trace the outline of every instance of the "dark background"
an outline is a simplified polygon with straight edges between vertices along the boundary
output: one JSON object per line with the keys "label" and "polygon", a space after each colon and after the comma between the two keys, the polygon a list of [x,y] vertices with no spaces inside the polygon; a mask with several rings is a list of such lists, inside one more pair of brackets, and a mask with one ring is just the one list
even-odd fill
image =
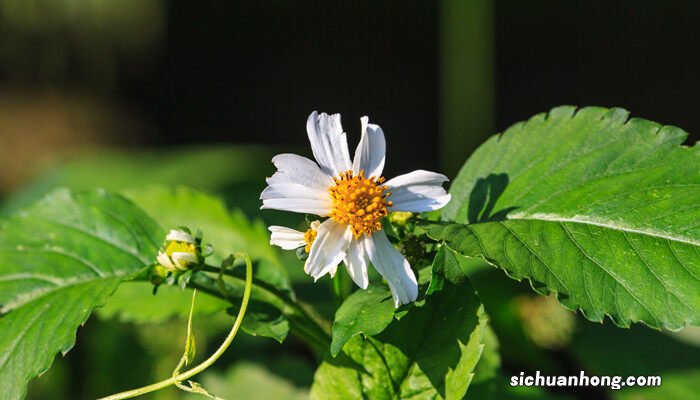
{"label": "dark background", "polygon": [[[618,106],[631,110],[632,114],[697,133],[700,127],[695,97],[700,91],[699,23],[700,5],[694,1],[472,1],[465,7],[458,1],[258,1],[132,2],[89,2],[78,10],[61,1],[0,2],[0,100],[23,111],[0,113],[0,134],[28,149],[22,156],[1,157],[19,177],[1,182],[7,192],[27,178],[32,160],[88,143],[123,146],[245,142],[305,146],[305,118],[313,110],[341,113],[352,144],[359,139],[359,116],[366,115],[384,127],[389,143],[388,175],[417,168],[442,169],[451,175],[480,141],[513,123],[560,104]],[[52,140],[56,123],[40,124],[45,110],[67,114],[61,137]],[[459,62],[444,74],[455,55],[466,60],[463,74]],[[457,156],[441,152],[440,145],[458,149]],[[56,143],[35,152],[36,143]],[[77,127],[75,122],[87,119],[91,122]],[[467,120],[450,125],[449,118]],[[468,38],[453,38],[462,30]],[[445,27],[449,18],[457,29]],[[63,109],[61,104],[81,104]]]}

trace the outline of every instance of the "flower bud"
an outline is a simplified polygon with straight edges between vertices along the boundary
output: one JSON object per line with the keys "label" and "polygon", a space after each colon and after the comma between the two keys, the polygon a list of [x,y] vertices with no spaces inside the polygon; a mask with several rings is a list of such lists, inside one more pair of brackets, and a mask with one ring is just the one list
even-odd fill
{"label": "flower bud", "polygon": [[396,212],[392,212],[389,216],[389,221],[393,224],[399,226],[405,226],[410,218],[414,215],[410,212],[404,212],[398,211]]}
{"label": "flower bud", "polygon": [[157,261],[160,266],[173,273],[181,273],[190,269],[200,263],[201,250],[197,239],[188,232],[184,230],[179,229],[177,230],[171,230],[167,236],[164,245],[164,250],[159,252],[157,256]]}

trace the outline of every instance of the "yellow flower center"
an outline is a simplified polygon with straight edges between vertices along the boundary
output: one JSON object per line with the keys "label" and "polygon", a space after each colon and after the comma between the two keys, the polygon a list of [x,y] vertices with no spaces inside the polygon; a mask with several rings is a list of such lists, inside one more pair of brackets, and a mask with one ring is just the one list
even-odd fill
{"label": "yellow flower center", "polygon": [[304,249],[306,253],[309,253],[312,245],[317,235],[317,231],[312,228],[310,228],[305,232],[304,236],[304,240],[306,244]]}
{"label": "yellow flower center", "polygon": [[174,252],[185,252],[189,253],[196,254],[196,248],[194,244],[185,242],[172,241],[167,244],[165,251],[170,258]]}
{"label": "yellow flower center", "polygon": [[375,231],[382,230],[381,219],[388,214],[387,208],[392,206],[392,202],[386,199],[392,193],[386,192],[387,186],[381,186],[385,179],[381,177],[375,177],[365,178],[364,171],[360,171],[359,175],[355,177],[353,171],[347,171],[333,178],[335,183],[329,190],[332,200],[333,208],[329,216],[336,222],[349,225],[355,237],[359,238],[363,233],[369,235]]}

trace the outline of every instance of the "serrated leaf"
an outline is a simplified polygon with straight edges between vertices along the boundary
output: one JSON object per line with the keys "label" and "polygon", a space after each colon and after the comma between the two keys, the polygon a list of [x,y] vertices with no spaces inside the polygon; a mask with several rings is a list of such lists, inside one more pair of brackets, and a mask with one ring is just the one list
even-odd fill
{"label": "serrated leaf", "polygon": [[349,340],[338,357],[327,356],[315,375],[310,398],[323,400],[364,398],[379,399],[462,399],[472,378],[474,369],[481,354],[486,320],[481,304],[471,285],[466,281],[460,286],[445,281],[442,289],[427,296],[424,304],[415,307],[400,320],[395,320],[379,335],[366,338],[356,336]]}
{"label": "serrated leaf", "polygon": [[101,306],[121,282],[151,263],[164,233],[153,221],[132,203],[120,196],[101,191],[73,193],[67,190],[59,190],[5,221],[0,229],[0,303],[4,314],[0,320],[0,383],[4,399],[18,399],[24,396],[28,380],[46,371],[57,353],[66,353],[74,346],[76,329],[87,320],[93,308]]}
{"label": "serrated leaf", "polygon": [[477,258],[465,257],[460,254],[453,251],[446,246],[441,246],[437,253],[433,262],[433,272],[441,274],[450,281],[457,284],[461,283],[465,277],[482,269],[488,267],[481,258]]}
{"label": "serrated leaf", "polygon": [[529,279],[536,290],[544,294],[554,290],[565,307],[581,310],[588,319],[599,322],[608,314],[617,325],[626,327],[635,322],[643,322],[653,327],[680,329],[686,324],[700,325],[700,146],[681,147],[687,135],[682,130],[641,119],[627,119],[627,111],[618,109],[560,107],[509,128],[504,134],[491,138],[468,160],[451,188],[453,200],[442,214],[443,219],[461,223],[453,226],[432,224],[428,234],[436,240],[447,240],[453,249],[467,256],[482,256],[517,280]]}
{"label": "serrated leaf", "polygon": [[373,285],[364,290],[359,290],[350,295],[337,310],[332,328],[332,340],[330,352],[333,357],[337,356],[347,341],[359,334],[373,336],[382,332],[393,320],[395,310],[391,293],[385,285]]}

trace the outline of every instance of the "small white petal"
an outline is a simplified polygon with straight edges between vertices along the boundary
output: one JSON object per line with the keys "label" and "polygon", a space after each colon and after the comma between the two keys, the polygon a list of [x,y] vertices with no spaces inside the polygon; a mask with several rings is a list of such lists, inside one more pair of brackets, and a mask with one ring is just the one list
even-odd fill
{"label": "small white petal", "polygon": [[363,289],[367,288],[369,283],[367,261],[367,256],[365,250],[365,246],[363,242],[366,240],[372,240],[365,235],[364,235],[357,239],[352,239],[348,248],[344,262],[348,273],[356,284]]}
{"label": "small white petal", "polygon": [[380,177],[383,171],[385,160],[386,145],[384,133],[378,125],[372,124],[368,124],[368,117],[361,117],[362,132],[362,136],[354,155],[353,170],[356,175],[363,169],[365,172],[365,176],[369,178],[373,176]]}
{"label": "small white petal", "polygon": [[157,260],[159,264],[169,270],[173,270],[176,268],[175,267],[165,252],[159,251],[158,255],[157,256]]}
{"label": "small white petal", "polygon": [[395,211],[420,212],[430,211],[439,209],[443,207],[450,201],[451,195],[447,193],[441,185],[449,179],[443,175],[433,172],[421,170],[417,170],[410,173],[398,176],[386,182],[387,190],[392,193],[389,197],[393,204],[390,210]]}
{"label": "small white petal", "polygon": [[375,268],[387,281],[391,291],[395,306],[396,307],[402,304],[407,304],[416,300],[418,293],[418,287],[416,278],[408,262],[402,254],[395,249],[388,239],[383,230],[373,233],[370,239],[365,241],[365,245],[367,253]]}
{"label": "small white petal", "polygon": [[337,223],[331,219],[329,219],[320,224],[317,235],[310,249],[309,255],[304,268],[305,272],[311,276],[316,280],[330,272],[334,272],[338,264],[342,261],[345,256],[347,248],[352,238],[352,233],[350,229],[347,225]]}
{"label": "small white petal", "polygon": [[302,213],[309,213],[321,216],[327,216],[332,209],[332,201],[329,192],[316,189],[312,189],[302,185],[289,183],[271,185],[264,189],[260,196],[263,201],[262,209],[274,209]]}
{"label": "small white petal", "polygon": [[172,252],[172,259],[176,267],[182,270],[188,270],[188,263],[195,263],[199,260],[195,254],[188,252]]}
{"label": "small white petal", "polygon": [[194,244],[195,242],[195,238],[190,234],[186,232],[179,230],[170,230],[169,234],[166,237],[166,241],[172,241],[185,242]]}
{"label": "small white petal", "polygon": [[292,183],[299,184],[314,189],[327,191],[334,183],[332,177],[323,172],[315,162],[305,157],[293,154],[282,154],[275,156],[272,160],[273,164],[277,167],[277,172],[271,177],[267,179],[267,183],[271,185],[278,183]]}
{"label": "small white petal", "polygon": [[305,246],[304,233],[290,228],[279,226],[271,226],[268,228],[271,232],[270,244],[278,246],[285,250],[293,250]]}
{"label": "small white petal", "polygon": [[336,176],[352,167],[349,154],[346,135],[343,131],[339,114],[330,115],[323,113],[319,115],[315,110],[309,117],[307,121],[307,132],[312,149],[313,155],[320,166],[322,171],[331,176]]}
{"label": "small white petal", "polygon": [[319,220],[315,220],[310,223],[310,229],[315,230],[313,231],[318,231],[319,227],[321,223]]}

